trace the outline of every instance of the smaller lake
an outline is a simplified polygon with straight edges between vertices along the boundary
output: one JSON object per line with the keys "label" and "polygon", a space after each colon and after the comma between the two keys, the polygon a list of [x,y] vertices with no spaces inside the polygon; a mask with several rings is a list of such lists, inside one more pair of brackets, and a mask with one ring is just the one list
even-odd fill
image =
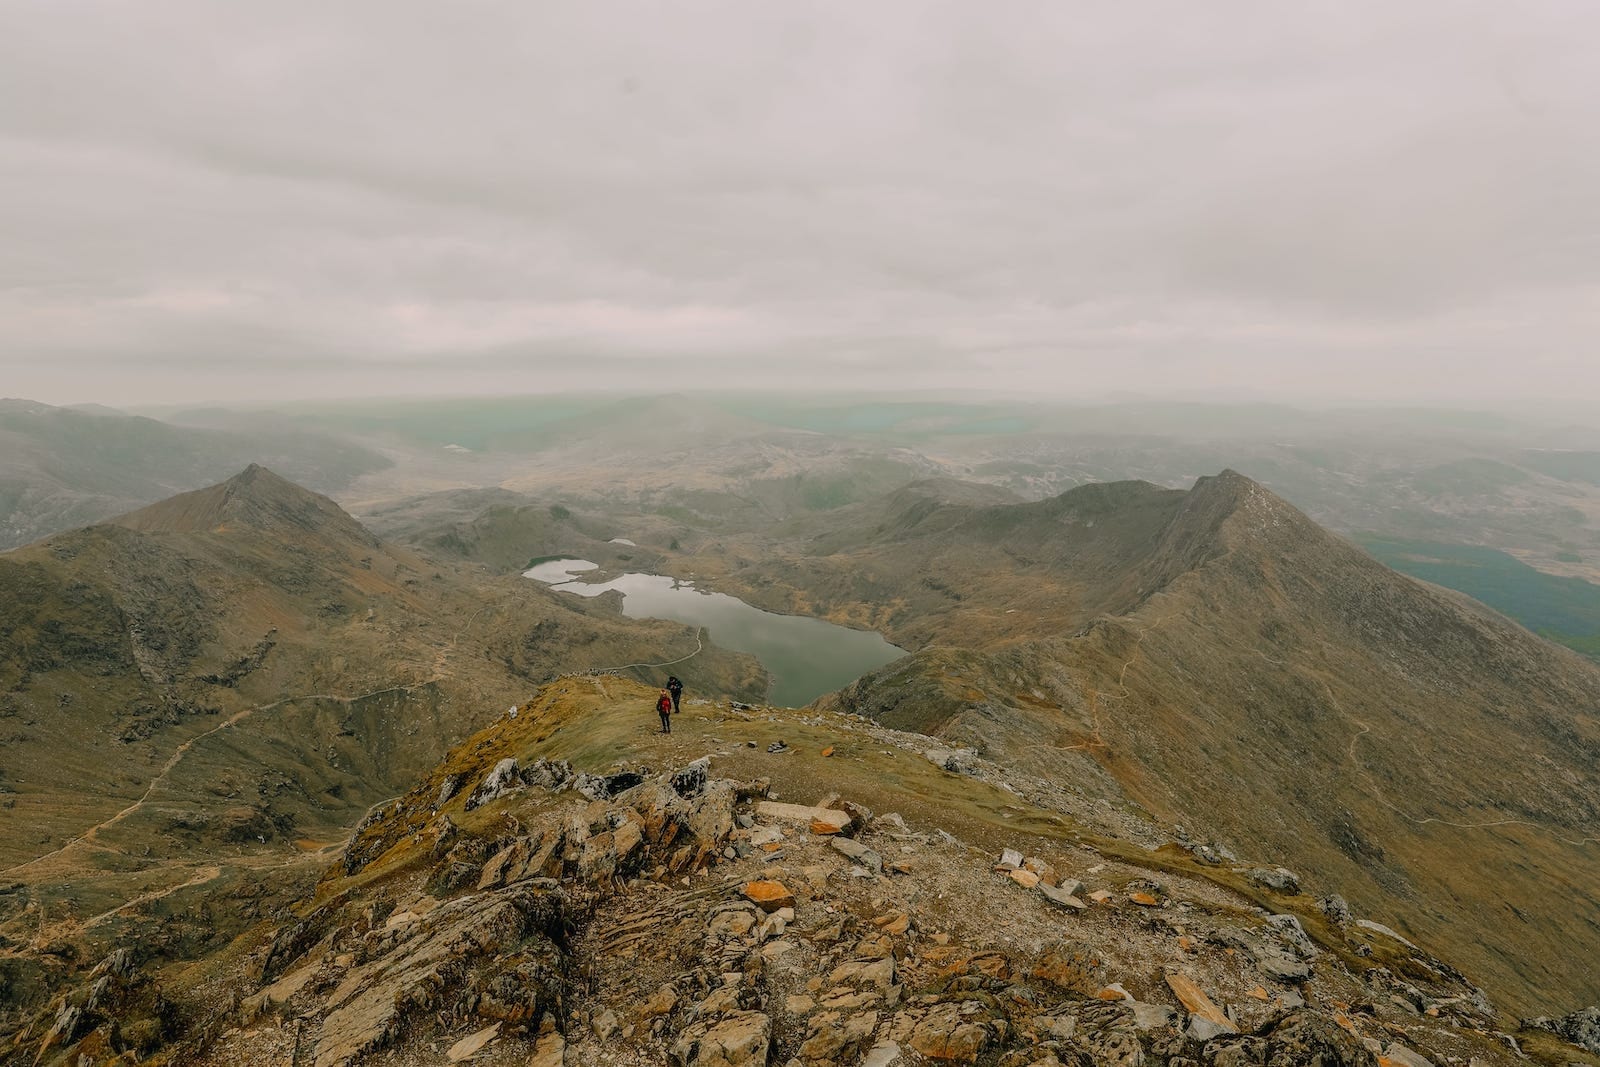
{"label": "smaller lake", "polygon": [[666,576],[630,573],[600,584],[575,580],[574,576],[597,567],[587,560],[546,560],[523,575],[586,598],[615,590],[623,594],[623,613],[629,617],[669,619],[708,628],[707,638],[722,647],[754,655],[773,678],[769,702],[778,706],[801,707],[906,654],[875,632],[854,630],[811,617],[783,615],[760,610],[730,595],[696,589],[693,584]]}

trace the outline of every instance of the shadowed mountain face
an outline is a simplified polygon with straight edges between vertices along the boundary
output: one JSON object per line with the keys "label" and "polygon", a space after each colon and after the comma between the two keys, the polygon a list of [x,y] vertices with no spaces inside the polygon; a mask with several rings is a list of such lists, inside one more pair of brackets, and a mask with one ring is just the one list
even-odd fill
{"label": "shadowed mountain face", "polygon": [[990,507],[903,496],[884,513],[730,582],[775,607],[787,594],[837,618],[859,619],[920,652],[860,681],[834,698],[837,706],[977,748],[1095,795],[1129,797],[1161,821],[1296,868],[1323,892],[1337,892],[1404,931],[1450,948],[1512,1006],[1600,1000],[1600,834],[1600,668],[1466,599],[1397,575],[1243,476],[1227,472],[1181,492],[1135,483],[1088,486],[1040,503]]}

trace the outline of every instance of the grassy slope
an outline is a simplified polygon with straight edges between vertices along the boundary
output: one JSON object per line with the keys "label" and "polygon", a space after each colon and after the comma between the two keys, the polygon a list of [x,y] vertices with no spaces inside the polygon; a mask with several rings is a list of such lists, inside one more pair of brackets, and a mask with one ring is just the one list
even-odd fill
{"label": "grassy slope", "polygon": [[1396,539],[1365,535],[1357,541],[1378,560],[1401,572],[1467,594],[1518,621],[1527,628],[1600,660],[1600,586],[1577,578],[1560,577],[1544,573],[1502,552],[1479,546]]}

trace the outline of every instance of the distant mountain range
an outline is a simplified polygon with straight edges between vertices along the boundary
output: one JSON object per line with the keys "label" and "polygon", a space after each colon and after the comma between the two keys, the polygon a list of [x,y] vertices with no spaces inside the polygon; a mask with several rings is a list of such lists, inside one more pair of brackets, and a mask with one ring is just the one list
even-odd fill
{"label": "distant mountain range", "polygon": [[324,491],[340,488],[360,474],[386,467],[390,461],[372,449],[319,433],[281,429],[193,429],[97,407],[92,410],[53,407],[26,400],[0,399],[0,551],[58,531],[100,520],[183,491],[213,483],[254,462],[267,464],[299,483]]}

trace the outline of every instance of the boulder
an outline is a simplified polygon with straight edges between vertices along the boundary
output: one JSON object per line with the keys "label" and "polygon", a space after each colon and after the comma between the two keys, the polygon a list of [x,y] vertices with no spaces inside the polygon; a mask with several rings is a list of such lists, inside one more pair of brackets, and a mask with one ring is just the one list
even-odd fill
{"label": "boulder", "polygon": [[675,792],[684,797],[696,797],[705,789],[709,776],[710,756],[704,756],[694,761],[670,775],[669,783]]}
{"label": "boulder", "polygon": [[714,917],[708,926],[708,934],[722,941],[732,937],[744,937],[755,927],[756,919],[750,912],[741,910],[731,910],[722,912]]}
{"label": "boulder", "polygon": [[985,1022],[978,1020],[976,1014],[964,1014],[962,1004],[946,1003],[933,1008],[912,1029],[909,1042],[913,1049],[930,1059],[969,1063],[974,1063],[992,1040],[992,1028]]}
{"label": "boulder", "polygon": [[1280,935],[1284,941],[1301,959],[1311,959],[1318,955],[1318,951],[1314,943],[1307,934],[1296,916],[1288,914],[1276,914],[1268,917],[1267,921]]}
{"label": "boulder", "polygon": [[1383,1051],[1381,1063],[1390,1064],[1394,1067],[1434,1067],[1433,1061],[1409,1048],[1397,1042],[1391,1042]]}
{"label": "boulder", "polygon": [[617,1034],[621,1027],[620,1023],[614,1011],[608,1008],[591,1019],[590,1026],[597,1038],[603,1042],[608,1041]]}
{"label": "boulder", "polygon": [[1263,974],[1276,980],[1291,983],[1305,982],[1312,976],[1312,969],[1308,963],[1280,952],[1262,952],[1257,961],[1257,965]]}
{"label": "boulder", "polygon": [[1295,1011],[1281,1019],[1266,1036],[1265,1063],[1319,1064],[1323,1067],[1376,1067],[1377,1057],[1354,1035],[1343,1030],[1325,1017],[1306,1011]]}
{"label": "boulder", "polygon": [[925,750],[925,756],[930,762],[943,769],[957,774],[975,775],[978,770],[976,751],[969,749],[952,749],[938,747]]}
{"label": "boulder", "polygon": [[1285,868],[1280,867],[1271,869],[1263,868],[1252,868],[1246,872],[1246,876],[1252,883],[1280,894],[1291,895],[1300,893],[1300,879],[1295,873]]}
{"label": "boulder", "polygon": [[1062,990],[1085,996],[1091,995],[1104,985],[1105,967],[1098,954],[1086,948],[1063,942],[1055,942],[1044,947],[1037,963],[1029,973],[1032,978],[1045,982]]}
{"label": "boulder", "polygon": [[1091,1061],[1098,1067],[1141,1067],[1145,1059],[1144,1047],[1135,1023],[1135,1011],[1132,1002],[1118,1000],[1113,1002],[1092,1002],[1084,1005],[1080,1010],[1078,1030],[1075,1043],[1087,1050]]}
{"label": "boulder", "polygon": [[1600,1007],[1591,1006],[1558,1018],[1542,1017],[1525,1022],[1525,1026],[1549,1031],[1592,1053],[1600,1055]]}
{"label": "boulder", "polygon": [[1344,925],[1349,923],[1353,917],[1349,904],[1340,895],[1334,894],[1321,899],[1318,903],[1325,916],[1336,925]]}
{"label": "boulder", "polygon": [[841,1019],[839,1010],[822,1012],[811,1017],[807,1025],[807,1039],[800,1045],[799,1056],[807,1064],[830,1065],[842,1062],[872,1035],[876,1025],[876,1015],[872,1012],[863,1012]]}
{"label": "boulder", "polygon": [[499,798],[524,788],[524,784],[518,773],[518,764],[516,759],[508,757],[499,761],[465,803],[466,810],[470,811]]}
{"label": "boulder", "polygon": [[686,1029],[672,1050],[673,1060],[681,1067],[763,1067],[767,1064],[771,1038],[771,1021],[767,1015],[753,1011],[740,1011],[710,1025],[698,1023]]}

